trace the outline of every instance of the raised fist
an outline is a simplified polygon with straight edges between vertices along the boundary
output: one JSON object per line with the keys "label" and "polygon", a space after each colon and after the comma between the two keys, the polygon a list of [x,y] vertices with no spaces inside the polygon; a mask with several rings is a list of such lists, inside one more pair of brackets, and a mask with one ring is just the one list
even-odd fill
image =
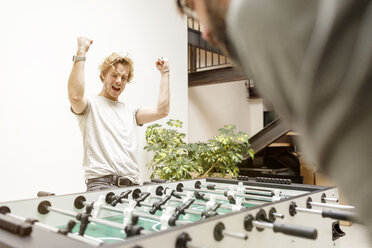
{"label": "raised fist", "polygon": [[168,60],[169,59],[161,57],[156,60],[156,66],[158,70],[162,73],[167,72],[169,71],[169,67]]}
{"label": "raised fist", "polygon": [[81,36],[77,38],[78,44],[78,52],[77,50],[78,55],[83,55],[81,56],[85,55],[86,51],[87,53],[90,47],[93,42],[92,40],[86,37],[83,37]]}

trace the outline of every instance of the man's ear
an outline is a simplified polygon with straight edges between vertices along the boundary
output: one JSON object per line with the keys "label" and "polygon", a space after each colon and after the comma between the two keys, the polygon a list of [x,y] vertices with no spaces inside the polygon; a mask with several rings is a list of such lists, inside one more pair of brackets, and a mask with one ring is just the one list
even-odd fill
{"label": "man's ear", "polygon": [[104,81],[105,81],[107,73],[106,74],[102,72],[100,75],[102,83]]}

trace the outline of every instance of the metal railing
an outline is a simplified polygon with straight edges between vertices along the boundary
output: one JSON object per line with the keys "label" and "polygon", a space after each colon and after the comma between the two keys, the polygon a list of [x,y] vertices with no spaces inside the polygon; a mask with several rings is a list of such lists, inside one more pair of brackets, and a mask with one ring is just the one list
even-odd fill
{"label": "metal railing", "polygon": [[201,30],[200,24],[192,18],[188,18],[187,22],[188,26],[189,43],[188,46],[188,73],[195,72],[206,70],[216,69],[228,66],[231,66],[231,62],[230,58],[226,57],[222,52],[215,48],[211,46],[205,41],[202,38],[200,28]]}

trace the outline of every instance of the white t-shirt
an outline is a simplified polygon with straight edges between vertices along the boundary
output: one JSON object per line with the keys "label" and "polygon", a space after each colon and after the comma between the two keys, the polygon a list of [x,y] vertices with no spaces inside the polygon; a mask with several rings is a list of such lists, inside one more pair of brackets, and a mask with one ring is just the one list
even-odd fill
{"label": "white t-shirt", "polygon": [[100,177],[107,175],[117,175],[125,177],[136,183],[140,182],[137,158],[137,141],[136,128],[137,124],[135,116],[138,108],[119,101],[113,101],[102,96],[95,96],[88,99],[88,105],[83,113],[76,115],[82,135],[83,139],[84,152],[83,167],[85,171],[85,178],[88,179]]}

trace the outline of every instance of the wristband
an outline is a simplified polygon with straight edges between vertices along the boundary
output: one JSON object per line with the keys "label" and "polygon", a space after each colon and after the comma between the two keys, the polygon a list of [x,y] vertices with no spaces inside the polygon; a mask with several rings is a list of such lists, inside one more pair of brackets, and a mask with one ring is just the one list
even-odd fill
{"label": "wristband", "polygon": [[74,55],[72,60],[75,62],[76,61],[85,61],[86,59],[85,55],[84,57],[76,56]]}

